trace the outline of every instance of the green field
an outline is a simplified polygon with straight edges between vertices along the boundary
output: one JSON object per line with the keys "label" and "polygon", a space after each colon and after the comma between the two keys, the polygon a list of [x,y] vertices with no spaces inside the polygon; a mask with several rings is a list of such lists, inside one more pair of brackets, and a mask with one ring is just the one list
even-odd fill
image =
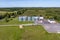
{"label": "green field", "polygon": [[13,26],[15,27],[9,26],[11,27],[7,26],[7,28],[5,25],[4,27],[0,27],[0,40],[17,40],[21,39],[21,35],[23,32],[23,30],[19,29],[20,28]]}
{"label": "green field", "polygon": [[[15,25],[26,24],[30,23],[28,24],[33,23],[35,22],[30,21],[24,21],[26,22],[20,21],[19,21],[18,17],[21,16],[42,16],[46,19],[52,18],[56,20],[58,22],[60,22],[60,8],[0,8],[0,25],[13,25],[17,24]],[[0,26],[0,40],[60,40],[60,34],[54,33],[47,33],[47,31],[45,31],[45,29],[41,26],[25,26],[23,27],[25,28],[21,29],[17,26],[4,26],[2,27]],[[7,21],[8,19],[8,23]],[[6,19],[7,19],[7,20],[6,21]]]}
{"label": "green field", "polygon": [[[18,17],[14,18],[10,18],[9,20],[11,21],[7,22],[6,23],[5,19],[3,19],[0,21],[0,25],[4,25],[7,24],[5,25],[9,24],[11,25],[12,24],[23,24],[34,23],[31,21],[19,21]],[[11,19],[13,20],[10,20]]]}
{"label": "green field", "polygon": [[11,27],[13,26],[8,26],[6,27],[5,25],[4,27],[0,27],[0,40],[60,40],[60,34],[48,33],[46,32],[42,26],[24,26],[23,30],[22,28],[21,30],[18,26],[16,27],[17,26]]}
{"label": "green field", "polygon": [[[0,25],[3,24],[24,24],[28,23],[26,24],[30,23],[34,23],[30,21],[31,22],[24,21],[26,22],[19,22],[18,17],[21,16],[42,16],[46,19],[53,19],[57,21],[58,22],[60,22],[60,7],[58,8],[52,8],[54,7],[48,8],[42,8],[44,7],[40,8],[39,7],[37,8],[0,8]],[[7,21],[8,19],[8,23]],[[11,19],[11,20],[10,21],[10,19]],[[1,20],[2,20],[2,21],[1,22]]]}

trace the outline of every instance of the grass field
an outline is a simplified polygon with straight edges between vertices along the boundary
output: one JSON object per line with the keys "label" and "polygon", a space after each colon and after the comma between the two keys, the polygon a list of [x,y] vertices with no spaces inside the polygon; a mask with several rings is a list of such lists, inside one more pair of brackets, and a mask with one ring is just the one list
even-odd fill
{"label": "grass field", "polygon": [[4,27],[0,27],[0,40],[17,40],[21,39],[21,35],[23,31],[24,30],[21,30],[17,27],[13,26],[15,27],[9,26],[11,27],[7,26],[7,28],[5,25]]}
{"label": "grass field", "polygon": [[21,29],[17,26],[18,27],[14,26],[15,27],[9,26],[11,27],[7,26],[7,28],[5,25],[4,27],[0,27],[0,40],[60,40],[60,34],[48,33],[46,32],[42,26],[25,26],[23,27],[25,28]]}
{"label": "grass field", "polygon": [[3,19],[0,21],[0,25],[4,24],[2,25],[7,24],[23,24],[34,23],[31,21],[19,21],[18,17],[14,18],[11,18],[9,19],[13,19],[8,22],[5,21],[5,19]]}

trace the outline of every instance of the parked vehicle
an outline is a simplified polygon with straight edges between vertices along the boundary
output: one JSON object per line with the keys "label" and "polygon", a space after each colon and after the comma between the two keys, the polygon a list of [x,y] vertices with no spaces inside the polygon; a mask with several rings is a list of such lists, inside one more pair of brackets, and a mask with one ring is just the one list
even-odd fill
{"label": "parked vehicle", "polygon": [[56,23],[56,21],[52,19],[48,19],[48,22],[51,23]]}

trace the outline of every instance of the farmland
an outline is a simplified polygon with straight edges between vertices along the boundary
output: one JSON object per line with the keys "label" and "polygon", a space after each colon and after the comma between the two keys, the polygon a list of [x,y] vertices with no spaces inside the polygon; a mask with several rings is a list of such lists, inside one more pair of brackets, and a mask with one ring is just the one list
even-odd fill
{"label": "farmland", "polygon": [[[19,21],[18,17],[14,18],[10,18],[8,23],[7,21],[6,23],[5,19],[3,19],[0,21],[0,25],[7,25],[12,24],[10,25],[14,24],[18,25],[19,24],[24,24],[33,23],[35,22],[29,21],[24,21],[26,22],[20,21]],[[11,21],[11,19],[12,19],[12,20]]]}
{"label": "farmland", "polygon": [[13,26],[12,28],[12,26],[8,26],[0,27],[0,40],[60,40],[60,34],[52,33],[48,33],[45,31],[43,27],[38,25],[39,26],[25,26],[23,27],[25,28],[21,29],[17,26]]}
{"label": "farmland", "polygon": [[[22,24],[35,23],[31,21],[24,21],[26,22],[20,21],[19,21],[18,17],[21,16],[41,16],[41,15],[46,19],[52,18],[58,22],[60,22],[60,8],[0,8],[0,25],[17,25]],[[36,25],[38,26],[24,26],[23,29],[20,29],[19,26],[2,26],[4,27],[0,26],[0,40],[60,40],[60,34],[54,33],[49,33],[40,25]]]}
{"label": "farmland", "polygon": [[[60,22],[60,18],[59,20],[60,16],[60,8],[0,8],[0,20],[3,20],[3,22],[0,22],[0,24],[4,24],[5,21],[5,23],[8,22],[6,23],[11,24],[12,21],[13,25],[15,20],[17,22],[14,24],[19,24],[19,22],[18,17],[21,16],[40,16],[41,15],[46,19],[52,18],[59,22]],[[20,21],[20,23],[21,23],[21,22]]]}
{"label": "farmland", "polygon": [[23,30],[21,30],[17,27],[15,26],[11,27],[13,26],[7,26],[1,27],[0,25],[0,40],[17,40],[21,39],[21,35],[23,32]]}

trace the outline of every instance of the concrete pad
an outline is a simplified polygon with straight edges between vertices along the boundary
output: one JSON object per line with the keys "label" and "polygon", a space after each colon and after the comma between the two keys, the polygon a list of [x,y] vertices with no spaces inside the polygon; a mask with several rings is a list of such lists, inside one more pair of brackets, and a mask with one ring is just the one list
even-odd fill
{"label": "concrete pad", "polygon": [[59,33],[60,33],[60,32],[56,32]]}
{"label": "concrete pad", "polygon": [[46,21],[42,21],[44,22],[42,23],[41,24],[48,33],[60,33],[60,23],[50,23]]}
{"label": "concrete pad", "polygon": [[23,25],[19,25],[19,28],[22,29],[23,27]]}

